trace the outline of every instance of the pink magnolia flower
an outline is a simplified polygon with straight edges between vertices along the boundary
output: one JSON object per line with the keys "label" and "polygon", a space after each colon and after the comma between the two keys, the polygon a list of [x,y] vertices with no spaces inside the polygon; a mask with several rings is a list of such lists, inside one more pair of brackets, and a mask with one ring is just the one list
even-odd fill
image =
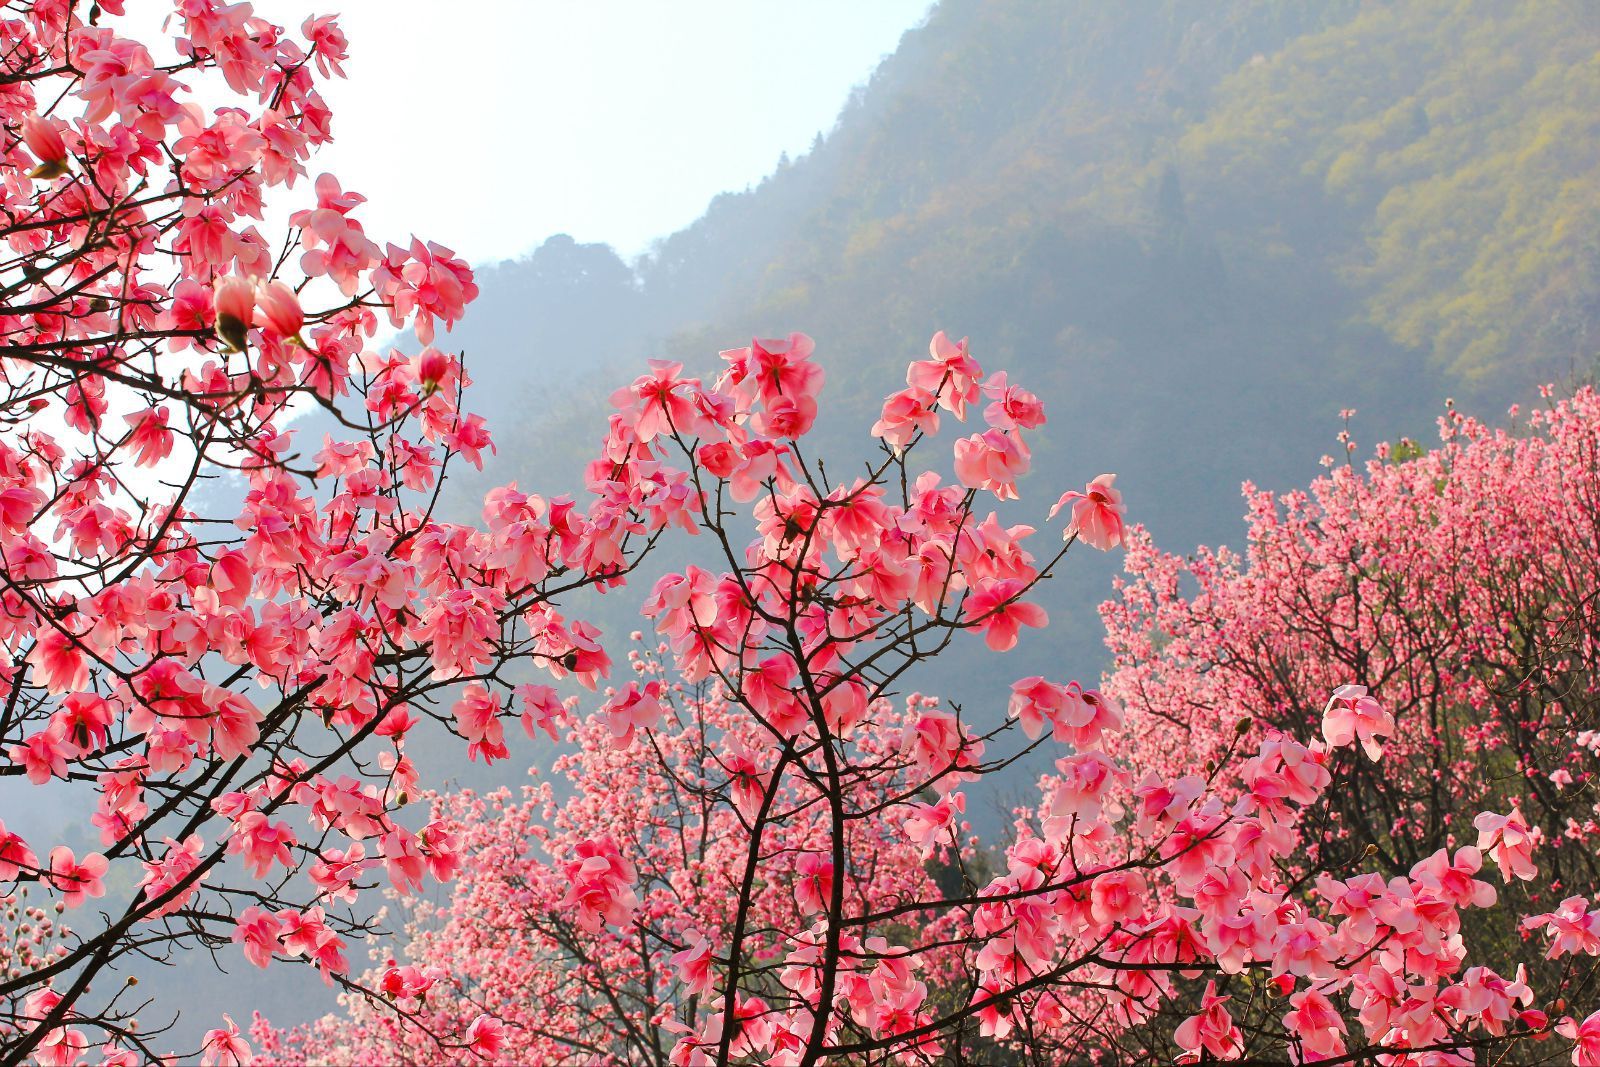
{"label": "pink magnolia flower", "polygon": [[254,322],[263,328],[269,336],[281,339],[297,338],[305,321],[304,314],[299,298],[291,288],[280,280],[258,282],[255,294]]}
{"label": "pink magnolia flower", "polygon": [[1033,676],[1014,682],[1007,713],[1017,719],[1029,738],[1038,738],[1046,722],[1050,724],[1053,740],[1081,749],[1099,747],[1104,733],[1118,731],[1122,725],[1122,713],[1116,703],[1096,690],[1084,690],[1076,680],[1063,685],[1049,682],[1041,677]]}
{"label": "pink magnolia flower", "polygon": [[[959,773],[960,768],[970,766],[982,757],[983,742],[967,739],[955,715],[946,712],[930,710],[922,712],[907,726],[902,739],[902,750],[910,756],[920,777],[944,791],[967,777]],[[953,769],[958,773],[946,774]]]}
{"label": "pink magnolia flower", "polygon": [[1558,1022],[1555,1028],[1558,1033],[1574,1042],[1571,1060],[1575,1067],[1600,1067],[1600,1011],[1595,1011],[1579,1022],[1570,1017],[1564,1018]]}
{"label": "pink magnolia flower", "polygon": [[389,244],[384,257],[372,274],[373,287],[388,305],[391,323],[398,328],[414,316],[413,326],[418,340],[425,345],[431,345],[435,339],[434,319],[442,319],[448,330],[462,316],[465,306],[479,295],[471,269],[447,247],[413,238],[409,249]]}
{"label": "pink magnolia flower", "polygon": [[[753,396],[769,408],[782,397],[793,401],[814,400],[826,379],[823,368],[812,360],[814,342],[808,335],[796,332],[783,339],[754,339],[749,349],[743,351],[746,356],[742,379],[733,383],[735,395]],[[730,370],[729,375],[740,373],[736,370]]]}
{"label": "pink magnolia flower", "polygon": [[1018,579],[1000,580],[987,580],[978,585],[966,602],[964,614],[967,624],[981,630],[989,648],[995,651],[1007,651],[1016,646],[1021,626],[1040,628],[1048,624],[1048,614],[1038,605],[1024,602],[1020,599],[1028,584]]}
{"label": "pink magnolia flower", "polygon": [[345,77],[341,64],[348,56],[348,40],[336,20],[336,16],[307,17],[302,24],[302,32],[311,46],[311,53],[315,57],[319,71],[325,76]]}
{"label": "pink magnolia flower", "polygon": [[121,1048],[110,1043],[100,1046],[98,1067],[140,1067],[140,1059],[132,1050]]}
{"label": "pink magnolia flower", "polygon": [[297,843],[292,826],[282,820],[272,824],[264,813],[248,810],[236,822],[228,846],[230,852],[242,855],[246,865],[257,878],[265,878],[275,863],[292,870],[291,847]]}
{"label": "pink magnolia flower", "polygon": [[1284,1016],[1284,1025],[1299,1041],[1299,1061],[1336,1058],[1345,1055],[1344,1035],[1348,1032],[1344,1021],[1330,1000],[1322,993],[1314,989],[1308,989],[1291,995],[1292,1010]]}
{"label": "pink magnolia flower", "polygon": [[22,138],[28,149],[39,161],[38,165],[28,172],[28,176],[36,179],[51,180],[68,172],[68,150],[64,139],[57,124],[51,120],[37,114],[28,114],[22,118]]}
{"label": "pink magnolia flower", "polygon": [[316,178],[317,208],[297,212],[290,217],[291,224],[302,228],[301,241],[306,250],[301,259],[301,267],[309,277],[329,276],[346,296],[354,296],[361,281],[361,273],[379,259],[380,252],[376,244],[366,236],[360,223],[348,217],[350,212],[366,199],[359,194],[343,191],[336,177],[325,173]]}
{"label": "pink magnolia flower", "polygon": [[508,757],[509,751],[504,741],[503,726],[500,717],[501,707],[499,697],[480,682],[473,682],[466,687],[461,697],[452,707],[457,730],[469,743],[468,752],[469,760],[475,760],[481,756],[486,764]]}
{"label": "pink magnolia flower", "polygon": [[176,436],[168,425],[170,414],[169,409],[163,405],[155,408],[148,408],[123,417],[130,427],[127,439],[136,466],[145,467],[154,466],[171,453]]}
{"label": "pink magnolia flower", "polygon": [[34,683],[53,693],[66,693],[84,690],[88,687],[90,664],[81,644],[61,625],[40,627],[28,658]]}
{"label": "pink magnolia flower", "polygon": [[210,743],[213,753],[224,759],[233,759],[248,755],[259,739],[259,726],[263,714],[241,695],[218,687],[209,687],[205,694],[205,704],[208,708],[211,731]]}
{"label": "pink magnolia flower", "polygon": [[1152,770],[1134,788],[1136,819],[1135,830],[1140,833],[1152,834],[1170,829],[1182,821],[1205,790],[1205,781],[1197,775],[1187,775],[1175,781],[1168,781]]}
{"label": "pink magnolia flower", "polygon": [[831,858],[821,854],[808,852],[800,856],[796,864],[795,897],[803,914],[811,914],[826,910],[833,891],[834,871]]}
{"label": "pink magnolia flower", "polygon": [[669,956],[669,961],[689,995],[710,993],[716,983],[711,968],[713,957],[712,947],[703,935],[697,933],[689,946]]}
{"label": "pink magnolia flower", "polygon": [[60,893],[67,908],[75,908],[81,905],[85,897],[99,898],[105,895],[105,886],[102,878],[110,867],[106,857],[98,853],[90,853],[79,862],[70,848],[64,845],[53,848],[49,857],[49,869],[45,877],[49,884]]}
{"label": "pink magnolia flower", "polygon": [[252,568],[244,553],[235,551],[221,551],[212,564],[209,577],[211,589],[216,597],[217,605],[222,607],[241,608],[249,597],[253,583]]}
{"label": "pink magnolia flower", "polygon": [[1116,474],[1102,474],[1089,483],[1083,493],[1072,491],[1064,493],[1048,514],[1052,519],[1068,502],[1072,502],[1072,517],[1063,535],[1069,539],[1074,535],[1093,547],[1105,551],[1123,543],[1125,534],[1123,505],[1120,492],[1113,487]]}
{"label": "pink magnolia flower", "polygon": [[965,812],[966,796],[959,792],[951,792],[933,804],[915,803],[910,805],[903,826],[906,836],[920,852],[924,859],[930,858],[939,848],[957,844],[957,834],[962,828],[961,817]]}
{"label": "pink magnolia flower", "polygon": [[1032,429],[1044,424],[1045,420],[1043,405],[1035,395],[1020,387],[1008,383],[1006,371],[998,371],[989,378],[982,388],[983,395],[992,400],[984,412],[985,419],[992,427],[1004,430],[1017,428]]}
{"label": "pink magnolia flower", "polygon": [[968,488],[990,490],[1000,500],[1019,499],[1015,483],[1029,468],[1031,455],[1018,432],[992,429],[955,442],[954,470],[960,483]]}
{"label": "pink magnolia flower", "polygon": [[678,643],[678,647],[687,647],[686,639],[713,626],[717,622],[716,578],[711,573],[690,564],[682,574],[668,574],[659,579],[641,609],[644,616],[655,619],[657,631]]}
{"label": "pink magnolia flower", "polygon": [[55,777],[65,780],[68,775],[68,759],[78,755],[78,747],[68,740],[62,722],[54,721],[49,728],[6,750],[6,754],[13,763],[21,766],[32,784],[41,785]]}
{"label": "pink magnolia flower", "polygon": [[1097,923],[1108,925],[1133,919],[1142,914],[1146,905],[1147,883],[1143,875],[1134,869],[1110,872],[1096,877],[1091,885],[1091,915]]}
{"label": "pink magnolia flower", "polygon": [[437,967],[420,968],[410,964],[399,966],[390,958],[379,981],[379,989],[385,996],[398,1001],[417,1001],[423,998],[437,983],[441,975]]}
{"label": "pink magnolia flower", "polygon": [[37,857],[21,836],[5,828],[4,822],[0,820],[0,882],[11,881],[16,879],[21,869],[38,867]]}
{"label": "pink magnolia flower", "polygon": [[430,346],[424,348],[416,358],[416,374],[424,395],[429,396],[443,388],[455,368],[455,361],[448,355]]}
{"label": "pink magnolia flower", "polygon": [[810,395],[793,396],[779,395],[764,403],[763,409],[752,418],[752,427],[765,437],[777,439],[794,439],[805,435],[813,427],[817,413],[817,401]]}
{"label": "pink magnolia flower", "polygon": [[1092,750],[1062,758],[1056,764],[1059,775],[1051,784],[1049,809],[1052,817],[1065,820],[1069,819],[1098,820],[1109,801],[1108,795],[1112,787],[1125,782],[1128,774],[1103,752]]}
{"label": "pink magnolia flower", "polygon": [[1367,756],[1376,762],[1382,755],[1382,746],[1378,738],[1391,736],[1395,730],[1395,722],[1392,714],[1383,708],[1368,692],[1365,686],[1345,683],[1335,690],[1324,712],[1322,727],[1323,736],[1330,746],[1337,748],[1352,744],[1358,737]]}
{"label": "pink magnolia flower", "polygon": [[215,327],[217,335],[230,350],[242,351],[248,343],[248,332],[254,317],[255,299],[255,288],[249,279],[238,275],[227,275],[217,280],[214,289]]}
{"label": "pink magnolia flower", "polygon": [[366,860],[364,847],[358,842],[345,850],[328,848],[324,850],[307,872],[310,879],[320,892],[332,900],[353,903],[359,898],[355,882],[374,861]]}
{"label": "pink magnolia flower", "polygon": [[1474,877],[1482,868],[1482,854],[1478,848],[1464,847],[1456,851],[1454,862],[1450,860],[1446,849],[1441,849],[1413,866],[1410,875],[1414,881],[1433,890],[1458,907],[1492,907],[1499,897],[1493,886]]}
{"label": "pink magnolia flower", "polygon": [[466,1046],[476,1056],[493,1061],[499,1056],[505,1042],[505,1027],[502,1021],[486,1014],[479,1014],[468,1027],[465,1034]]}
{"label": "pink magnolia flower", "polygon": [[638,730],[653,728],[661,722],[663,711],[659,698],[661,687],[659,682],[651,681],[641,688],[636,682],[630,682],[624,690],[612,698],[602,709],[616,747],[626,748],[632,745]]}
{"label": "pink magnolia flower", "polygon": [[981,367],[969,354],[967,337],[953,343],[942,329],[930,341],[930,359],[912,363],[907,371],[907,383],[913,389],[937,397],[940,406],[952,412],[958,420],[965,420],[966,405],[978,398],[978,385],[983,373]]}
{"label": "pink magnolia flower", "polygon": [[1178,1026],[1174,1033],[1174,1040],[1179,1047],[1197,1059],[1202,1051],[1224,1060],[1238,1057],[1243,1051],[1242,1033],[1225,1007],[1231,997],[1216,995],[1216,982],[1208,981],[1202,1000],[1200,1013],[1190,1017]]}
{"label": "pink magnolia flower", "polygon": [[349,968],[343,953],[344,941],[327,927],[324,909],[318,905],[300,912],[291,908],[278,911],[274,917],[281,923],[278,935],[283,954],[291,958],[303,956],[324,972],[324,979],[331,984],[330,973],[342,973]]}
{"label": "pink magnolia flower", "polygon": [[700,385],[698,380],[681,378],[682,364],[653,358],[650,362],[651,373],[636,378],[632,385],[616,391],[611,395],[611,403],[617,407],[630,409],[632,428],[640,443],[648,443],[658,437],[676,432],[690,439],[701,435],[702,423],[692,395]]}
{"label": "pink magnolia flower", "polygon": [[920,434],[932,436],[938,432],[939,422],[935,396],[914,386],[890,395],[885,401],[880,416],[870,430],[871,435],[885,441],[898,456]]}
{"label": "pink magnolia flower", "polygon": [[634,865],[624,856],[613,838],[605,837],[582,841],[576,847],[577,858],[564,864],[563,869],[570,886],[561,906],[576,909],[579,926],[591,932],[598,932],[603,924],[622,925],[629,921],[638,905],[633,889],[637,876]]}
{"label": "pink magnolia flower", "polygon": [[[158,860],[144,862],[145,873],[140,883],[147,900],[152,902],[165,896],[184,883],[198,866],[205,841],[197,834],[191,834],[181,843],[169,837],[164,839],[165,850]],[[198,881],[191,881],[183,888],[151,914],[156,917],[171,914],[184,907],[199,889]]]}
{"label": "pink magnolia flower", "polygon": [[263,969],[272,962],[272,956],[278,949],[278,934],[282,933],[283,923],[269,911],[252,904],[237,915],[238,919],[234,926],[234,944],[242,945],[246,959]]}
{"label": "pink magnolia flower", "polygon": [[33,1059],[42,1067],[72,1067],[87,1062],[84,1058],[88,1048],[88,1038],[82,1030],[65,1027],[57,1027],[46,1033],[35,1049]]}
{"label": "pink magnolia flower", "polygon": [[1536,828],[1530,828],[1519,810],[1513,808],[1511,814],[1503,816],[1492,812],[1481,812],[1472,823],[1479,833],[1477,848],[1488,853],[1500,868],[1503,878],[1508,882],[1513,878],[1531,881],[1537,876],[1537,867],[1532,858],[1533,849],[1542,841],[1542,833]]}
{"label": "pink magnolia flower", "polygon": [[0,533],[14,536],[26,532],[46,500],[40,491],[27,485],[13,484],[0,487]]}
{"label": "pink magnolia flower", "polygon": [[516,694],[523,707],[521,719],[525,731],[531,739],[537,730],[543,730],[552,742],[558,739],[557,726],[568,719],[567,710],[555,688],[548,686],[530,684],[517,687]]}
{"label": "pink magnolia flower", "polygon": [[224,1014],[224,1027],[209,1030],[203,1037],[200,1062],[203,1067],[248,1067],[255,1062],[253,1051],[230,1016]]}
{"label": "pink magnolia flower", "polygon": [[[1565,898],[1555,912],[1529,916],[1522,920],[1522,929],[1543,929],[1552,936],[1552,942],[1545,958],[1553,959],[1570,954],[1582,953],[1593,956],[1600,956],[1600,907],[1589,911],[1586,897],[1576,895]],[[4,877],[4,870],[0,867],[0,877]],[[0,829],[0,839],[4,830]]]}

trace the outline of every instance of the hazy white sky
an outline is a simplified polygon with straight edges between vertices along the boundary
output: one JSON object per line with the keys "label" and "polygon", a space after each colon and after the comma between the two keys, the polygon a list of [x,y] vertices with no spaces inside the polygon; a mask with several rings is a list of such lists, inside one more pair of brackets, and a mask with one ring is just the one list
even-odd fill
{"label": "hazy white sky", "polygon": [[697,218],[715,193],[748,186],[770,171],[783,150],[797,156],[832,123],[850,91],[925,13],[931,0],[320,0],[257,0],[262,15],[298,28],[305,14],[337,11],[351,42],[350,79],[329,86],[336,140],[315,162],[370,199],[361,216],[370,234],[399,241],[414,231],[482,264],[526,252],[554,232],[609,242],[628,255]]}

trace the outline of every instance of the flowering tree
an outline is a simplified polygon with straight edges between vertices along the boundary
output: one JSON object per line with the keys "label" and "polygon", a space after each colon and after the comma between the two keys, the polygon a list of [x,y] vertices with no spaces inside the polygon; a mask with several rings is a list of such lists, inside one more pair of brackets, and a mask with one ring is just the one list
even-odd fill
{"label": "flowering tree", "polygon": [[[254,15],[250,3],[176,0],[166,41],[142,41],[125,28],[122,0],[10,3],[0,19],[0,236],[0,644],[0,782],[11,799],[34,784],[63,815],[93,826],[100,844],[86,853],[0,825],[0,1039],[7,1062],[77,1063],[96,1045],[107,1064],[149,1059],[171,1004],[147,1005],[137,1030],[124,966],[197,948],[311,965],[329,982],[346,982],[348,942],[363,935],[372,909],[357,902],[380,874],[407,891],[450,875],[460,860],[453,837],[398,813],[419,787],[403,742],[420,716],[438,717],[488,760],[506,751],[484,720],[450,712],[459,686],[527,662],[591,684],[607,667],[591,628],[556,611],[553,598],[580,585],[618,583],[669,513],[678,488],[643,473],[582,505],[501,489],[489,495],[480,527],[445,524],[433,514],[438,485],[452,464],[477,464],[490,444],[481,420],[458,407],[467,378],[458,358],[430,346],[476,294],[470,270],[446,248],[419,240],[379,247],[357,221],[363,199],[326,174],[306,183],[308,158],[331,134],[318,80],[339,75],[347,45],[332,18],[308,18],[297,36]],[[380,314],[424,345],[413,355],[370,351]],[[246,1055],[247,1043],[230,1021],[206,1037],[205,1058],[221,1062]],[[269,193],[301,206],[277,242],[260,232]],[[321,441],[299,442],[289,420],[310,409],[338,429]],[[71,911],[71,932],[37,913]]]}
{"label": "flowering tree", "polygon": [[[709,386],[664,362],[621,391],[583,502],[492,490],[477,526],[444,523],[434,512],[441,479],[491,446],[482,421],[463,410],[465,367],[432,343],[476,294],[468,268],[438,244],[376,245],[358,221],[361,198],[321,175],[279,241],[261,234],[268,193],[290,198],[331,125],[317,79],[339,75],[346,44],[331,18],[309,19],[295,37],[239,4],[177,0],[167,43],[125,33],[121,1],[34,0],[6,8],[0,336],[0,777],[83,816],[100,838],[92,851],[0,826],[0,1038],[8,1061],[155,1060],[166,1005],[140,1003],[123,976],[131,963],[203,950],[266,967],[292,961],[347,989],[350,1019],[294,1040],[257,1028],[273,1057],[712,1063],[992,1059],[1016,1048],[1041,1061],[1234,1058],[1455,1063],[1516,1040],[1518,1060],[1600,1057],[1600,1014],[1585,1016],[1600,925],[1586,898],[1502,900],[1483,868],[1542,892],[1592,882],[1592,583],[1593,451],[1592,396],[1555,409],[1526,450],[1468,424],[1403,490],[1448,501],[1478,455],[1509,541],[1486,546],[1476,567],[1544,590],[1489,606],[1397,599],[1406,626],[1469,617],[1471,637],[1385,670],[1407,644],[1363,621],[1383,571],[1428,558],[1371,514],[1345,582],[1358,588],[1350,650],[1304,666],[1295,705],[1259,679],[1205,705],[1143,698],[1184,649],[1178,629],[1149,630],[1150,677],[1117,682],[1137,713],[1067,679],[1023,678],[1002,691],[1008,715],[905,694],[918,667],[969,631],[996,655],[1048,620],[1030,597],[1071,546],[1123,543],[1122,502],[1109,475],[1059,499],[1065,543],[1036,560],[1029,525],[1006,525],[987,502],[1016,500],[1042,405],[942,334],[884,407],[871,460],[842,481],[800,443],[815,421],[823,375],[803,335],[725,353],[729,369]],[[671,526],[710,538],[717,569],[682,566],[655,585],[644,609],[662,645],[633,659],[636,675],[580,720],[528,667],[596,689],[611,664],[594,628],[559,611],[563,593],[618,584]],[[422,791],[405,739],[431,716],[486,762],[508,758],[507,719],[573,746],[531,796],[442,798],[417,817],[400,810]],[[1047,744],[1061,755],[1002,849],[981,851],[962,820],[970,783]],[[377,881],[402,894],[463,874],[448,910],[419,909],[411,960],[352,977],[347,952],[370,932]],[[1557,532],[1575,539],[1570,560],[1512,521],[1529,488],[1587,495]],[[1489,496],[1428,511],[1411,532],[1444,561]],[[944,420],[980,412],[986,428],[954,442],[952,483],[924,465]],[[252,1042],[226,1018],[193,1050],[204,1063],[247,1062]],[[1510,656],[1527,697],[1472,681],[1462,657]],[[1157,719],[1210,713],[1174,765]],[[423,345],[415,354],[370,352],[380,313]],[[307,410],[339,429],[302,450],[291,419]],[[1552,960],[1524,973],[1516,934],[1537,940]],[[1470,816],[1474,845],[1451,832]]]}
{"label": "flowering tree", "polygon": [[[803,335],[723,353],[728,369],[709,386],[664,363],[617,395],[604,459],[589,471],[597,487],[670,462],[686,474],[679,525],[711,537],[722,558],[714,571],[688,566],[659,580],[644,607],[661,644],[632,659],[638,677],[570,726],[555,777],[523,795],[440,799],[438,821],[471,845],[451,904],[417,911],[407,961],[384,960],[347,999],[348,1013],[295,1035],[257,1028],[274,1059],[374,1063],[410,1060],[696,1064],[855,1062],[1145,1062],[1166,1054],[1186,1061],[1464,1063],[1516,1043],[1521,1062],[1593,1057],[1600,1018],[1547,1017],[1524,973],[1491,944],[1470,960],[1466,924],[1498,902],[1497,885],[1538,877],[1539,834],[1515,808],[1479,813],[1475,844],[1449,840],[1391,875],[1329,815],[1398,732],[1393,715],[1346,664],[1311,723],[1257,722],[1245,698],[1224,709],[1209,751],[1180,759],[1121,758],[1123,736],[1153,746],[1159,733],[1142,709],[1132,723],[1113,699],[1073,681],[1030,676],[1000,687],[1007,711],[969,711],[906,691],[917,667],[969,631],[998,655],[1048,619],[1028,598],[1075,543],[1109,550],[1129,536],[1110,475],[1059,499],[1065,542],[1040,561],[1025,546],[1036,530],[1003,523],[986,501],[1015,499],[1030,456],[1023,437],[1045,420],[1038,400],[940,333],[872,428],[879,452],[844,479],[805,446],[823,376]],[[1029,748],[1051,745],[1062,754],[1000,849],[981,851],[963,819],[967,790]],[[988,429],[953,442],[954,482],[920,466],[944,422],[980,411]],[[1557,933],[1556,957],[1596,950],[1599,920],[1582,912],[1525,919]],[[1576,998],[1583,986],[1554,979],[1540,992]],[[548,692],[533,699],[553,727],[561,717]],[[465,697],[469,710],[501,703],[488,689]]]}
{"label": "flowering tree", "polygon": [[[1128,705],[1128,755],[1169,775],[1218,758],[1234,743],[1225,723],[1242,707],[1256,714],[1259,729],[1322,734],[1340,752],[1333,769],[1343,786],[1328,793],[1320,815],[1327,848],[1364,849],[1383,878],[1404,876],[1445,848],[1512,840],[1539,851],[1539,866],[1522,865],[1498,907],[1470,912],[1462,934],[1504,968],[1525,968],[1540,990],[1579,1008],[1600,997],[1600,661],[1600,394],[1588,387],[1531,415],[1518,431],[1496,430],[1451,408],[1440,421],[1442,446],[1426,453],[1410,442],[1381,447],[1364,469],[1340,465],[1306,491],[1277,497],[1250,487],[1248,552],[1203,551],[1188,559],[1160,552],[1142,531],[1130,537],[1126,583],[1102,611],[1117,664],[1106,688]],[[1327,691],[1347,679],[1360,679],[1384,698],[1382,708],[1354,693],[1323,717]],[[1369,1004],[1365,1014],[1380,1019],[1429,1008],[1438,989],[1412,990],[1413,1003]]]}

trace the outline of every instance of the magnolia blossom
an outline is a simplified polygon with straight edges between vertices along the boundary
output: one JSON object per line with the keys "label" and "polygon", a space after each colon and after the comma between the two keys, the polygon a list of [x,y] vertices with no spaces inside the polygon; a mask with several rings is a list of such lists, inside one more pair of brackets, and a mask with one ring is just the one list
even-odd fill
{"label": "magnolia blossom", "polygon": [[669,960],[690,994],[703,994],[711,991],[716,981],[711,966],[713,959],[712,946],[703,936],[697,933],[693,944],[672,955]]}
{"label": "magnolia blossom", "polygon": [[83,903],[85,897],[98,898],[105,895],[106,889],[103,878],[109,868],[109,861],[101,853],[89,853],[80,862],[68,846],[57,846],[50,852],[47,879],[50,885],[59,892],[67,908],[76,908]]}
{"label": "magnolia blossom", "polygon": [[69,170],[68,150],[64,139],[56,123],[37,114],[31,114],[24,117],[22,124],[22,138],[28,149],[39,161],[38,165],[28,172],[29,178],[49,180],[62,176]]}
{"label": "magnolia blossom", "polygon": [[1016,481],[1028,471],[1032,456],[1018,432],[992,429],[957,441],[955,445],[955,471],[960,482],[969,488],[990,490],[1000,500],[1017,499]]}
{"label": "magnolia blossom", "polygon": [[1530,881],[1537,877],[1537,868],[1532,857],[1533,851],[1539,844],[1542,836],[1536,828],[1530,828],[1519,810],[1514,809],[1508,816],[1484,811],[1472,821],[1479,834],[1477,848],[1489,853],[1499,867],[1503,876],[1508,882],[1513,878]]}
{"label": "magnolia blossom", "polygon": [[1284,1026],[1299,1040],[1297,1062],[1302,1062],[1341,1057],[1345,1054],[1346,1025],[1329,999],[1322,993],[1314,989],[1306,989],[1290,996],[1291,1011],[1283,1017]]}
{"label": "magnolia blossom", "polygon": [[607,837],[597,840],[580,842],[576,849],[576,858],[563,865],[570,884],[565,900],[568,904],[576,907],[580,922],[586,929],[595,930],[603,923],[619,925],[628,921],[638,903],[632,887],[637,877],[633,864],[622,855],[615,841]]}
{"label": "magnolia blossom", "polygon": [[479,1014],[466,1029],[465,1042],[470,1051],[477,1056],[492,1062],[496,1060],[500,1053],[504,1042],[504,1025],[501,1021],[486,1014]]}
{"label": "magnolia blossom", "polygon": [[216,331],[219,338],[230,347],[236,350],[243,350],[247,345],[249,329],[253,319],[255,304],[255,288],[250,279],[234,275],[228,275],[218,280],[215,287],[214,296]]}
{"label": "magnolia blossom", "polygon": [[1570,1017],[1564,1018],[1556,1025],[1556,1032],[1574,1042],[1571,1060],[1576,1067],[1593,1067],[1600,1064],[1600,1011],[1595,1011],[1579,1021]]}
{"label": "magnolia blossom", "polygon": [[1200,1013],[1190,1017],[1178,1026],[1174,1033],[1174,1041],[1196,1061],[1202,1051],[1223,1060],[1236,1058],[1243,1052],[1243,1036],[1225,1006],[1231,997],[1217,995],[1215,981],[1209,981],[1202,998]]}
{"label": "magnolia blossom", "polygon": [[623,749],[633,744],[637,730],[653,728],[660,722],[663,712],[659,699],[660,683],[651,682],[642,687],[630,682],[627,688],[612,699],[605,708],[605,715],[616,745]]}
{"label": "magnolia blossom", "polygon": [[1064,536],[1070,539],[1075,535],[1091,546],[1106,551],[1123,543],[1125,534],[1124,515],[1121,493],[1112,486],[1117,475],[1103,474],[1092,480],[1082,493],[1070,491],[1062,495],[1048,515],[1052,518],[1071,501],[1072,507],[1071,518]]}
{"label": "magnolia blossom", "polygon": [[1026,590],[1023,582],[1017,578],[983,582],[967,600],[965,615],[984,635],[986,644],[994,651],[1008,651],[1016,645],[1022,626],[1041,628],[1048,624],[1048,616],[1043,607],[1020,600]]}
{"label": "magnolia blossom", "polygon": [[208,1030],[203,1039],[200,1063],[205,1067],[248,1067],[256,1061],[253,1051],[230,1016],[224,1014],[224,1027]]}
{"label": "magnolia blossom", "polygon": [[1324,712],[1322,727],[1323,736],[1330,746],[1337,748],[1352,744],[1358,737],[1368,758],[1375,761],[1381,758],[1382,746],[1379,739],[1393,735],[1396,728],[1394,718],[1368,692],[1364,685],[1346,684],[1335,690]]}
{"label": "magnolia blossom", "polygon": [[291,288],[281,281],[273,280],[258,284],[255,294],[255,323],[276,338],[294,338],[298,336],[304,323],[304,312],[298,297]]}

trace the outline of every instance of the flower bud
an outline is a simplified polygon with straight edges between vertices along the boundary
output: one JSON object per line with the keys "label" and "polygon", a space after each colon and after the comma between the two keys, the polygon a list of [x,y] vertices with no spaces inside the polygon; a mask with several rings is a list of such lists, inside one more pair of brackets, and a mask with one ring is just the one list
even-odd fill
{"label": "flower bud", "polygon": [[69,172],[67,149],[64,140],[58,128],[49,120],[37,115],[29,115],[22,120],[22,139],[31,153],[40,160],[39,164],[29,172],[29,178],[51,180]]}
{"label": "flower bud", "polygon": [[281,281],[275,280],[258,284],[255,293],[255,322],[273,336],[284,338],[296,338],[304,323],[304,313],[297,296],[291,288]]}
{"label": "flower bud", "polygon": [[449,359],[445,354],[429,346],[418,355],[418,377],[422,385],[424,395],[432,395],[449,372]]}
{"label": "flower bud", "polygon": [[231,351],[242,351],[246,346],[254,309],[254,288],[248,279],[237,276],[228,276],[218,280],[215,286],[214,297],[217,335]]}

